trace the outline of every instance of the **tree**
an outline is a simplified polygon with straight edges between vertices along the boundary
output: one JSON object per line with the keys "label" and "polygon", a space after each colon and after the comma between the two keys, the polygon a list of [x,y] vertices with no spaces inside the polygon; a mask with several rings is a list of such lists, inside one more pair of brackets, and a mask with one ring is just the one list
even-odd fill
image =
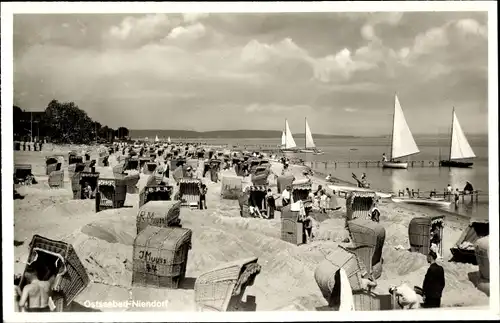
{"label": "tree", "polygon": [[45,111],[45,123],[49,130],[53,142],[62,143],[67,143],[90,144],[94,138],[95,140],[94,129],[94,121],[88,116],[86,112],[78,108],[78,106],[73,102],[60,102],[56,100],[52,100],[48,105]]}
{"label": "tree", "polygon": [[129,130],[127,128],[123,127],[119,127],[117,130],[117,137],[121,139],[122,139],[129,136]]}

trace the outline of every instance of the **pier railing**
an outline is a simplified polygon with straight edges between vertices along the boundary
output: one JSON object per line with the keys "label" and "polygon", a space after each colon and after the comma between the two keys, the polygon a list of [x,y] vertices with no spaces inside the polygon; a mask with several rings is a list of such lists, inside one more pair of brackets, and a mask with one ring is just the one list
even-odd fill
{"label": "pier railing", "polygon": [[[316,168],[317,169],[322,166],[327,170],[329,165],[334,168],[342,167],[353,168],[357,168],[364,167],[362,168],[377,167],[382,167],[382,161],[368,161],[311,161],[303,162],[307,165],[310,165],[311,168]],[[408,161],[408,167],[440,167],[439,161],[431,160],[426,160],[422,161]]]}
{"label": "pier railing", "polygon": [[[410,190],[400,190],[396,193],[383,191],[383,193],[393,194],[394,197],[426,198],[441,198],[448,201],[453,202],[454,200],[455,192],[449,192],[446,188],[442,192],[435,189],[430,191],[422,191],[419,189],[412,189]],[[458,192],[459,199],[461,199],[463,204],[467,199],[471,202],[478,203],[480,195],[487,195],[487,193],[479,190],[475,190],[471,192],[459,191]],[[346,198],[351,191],[338,190],[334,193],[340,197]]]}

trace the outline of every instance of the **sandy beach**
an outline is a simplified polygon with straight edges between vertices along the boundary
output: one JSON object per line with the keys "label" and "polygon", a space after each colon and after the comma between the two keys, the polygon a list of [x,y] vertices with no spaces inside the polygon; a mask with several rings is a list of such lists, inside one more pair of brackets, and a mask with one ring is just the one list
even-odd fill
{"label": "sandy beach", "polygon": [[[73,200],[65,160],[65,187],[61,189],[49,189],[45,172],[45,157],[59,153],[67,157],[68,151],[76,147],[47,145],[42,152],[15,151],[14,164],[31,164],[38,184],[16,188],[25,199],[14,201],[14,237],[16,244],[14,255],[15,274],[22,274],[29,251],[28,244],[34,234],[71,243],[88,272],[91,282],[72,304],[73,311],[91,311],[91,302],[136,300],[145,301],[167,301],[164,309],[153,308],[148,310],[187,311],[195,310],[193,283],[199,275],[221,264],[242,258],[257,256],[262,268],[253,285],[247,289],[247,294],[255,296],[258,311],[281,310],[323,310],[327,304],[314,280],[314,270],[330,251],[335,249],[348,234],[344,228],[345,200],[339,197],[338,201],[342,209],[328,213],[328,219],[320,223],[314,223],[316,235],[312,243],[296,246],[280,240],[280,219],[279,211],[273,220],[240,218],[238,200],[223,200],[220,196],[221,182],[214,183],[207,177],[202,180],[208,186],[207,210],[191,210],[183,208],[180,216],[183,227],[193,230],[192,247],[188,257],[186,278],[181,287],[177,290],[132,287],[132,248],[136,232],[136,217],[138,212],[139,194],[127,194],[124,208],[107,210],[95,214],[95,200]],[[383,252],[383,270],[376,289],[386,293],[390,285],[398,285],[405,282],[412,286],[422,284],[428,265],[424,255],[396,249],[399,245],[408,248],[408,225],[411,219],[430,211],[383,201],[379,206],[381,213],[380,223],[386,228],[386,240]],[[478,307],[489,306],[489,297],[475,287],[469,278],[477,273],[479,266],[450,262],[450,249],[468,223],[466,218],[447,216],[445,220],[443,258],[439,262],[445,270],[446,284],[442,299],[442,307]],[[136,311],[145,309],[129,306],[122,308],[100,308],[105,311]],[[313,177],[313,189],[321,184],[325,187],[324,177]],[[96,167],[96,171],[105,174],[112,174],[111,168]],[[92,159],[97,159],[97,147],[89,147]],[[148,175],[141,174],[139,188],[144,187]],[[297,178],[301,176],[300,166],[291,166]],[[272,170],[277,174],[281,171],[279,163],[273,163]],[[222,171],[219,178],[234,174],[234,170]],[[248,177],[245,184],[251,185]],[[276,190],[275,182],[271,187]]]}

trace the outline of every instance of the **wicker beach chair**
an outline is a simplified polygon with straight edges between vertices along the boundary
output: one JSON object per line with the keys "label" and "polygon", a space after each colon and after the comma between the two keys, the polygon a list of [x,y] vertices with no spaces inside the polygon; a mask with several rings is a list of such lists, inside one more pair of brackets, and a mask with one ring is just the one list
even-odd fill
{"label": "wicker beach chair", "polygon": [[251,176],[251,180],[253,185],[269,185],[268,177],[269,177],[270,172],[266,167],[258,166],[252,174]]}
{"label": "wicker beach chair", "polygon": [[143,167],[142,173],[143,172],[145,174],[153,174],[158,166],[157,163],[153,162],[147,162]]}
{"label": "wicker beach chair", "polygon": [[179,220],[181,203],[178,201],[149,201],[149,202],[141,206],[138,213],[136,223],[137,231],[137,235],[148,226],[167,227],[180,227],[180,218]]}
{"label": "wicker beach chair", "polygon": [[346,220],[348,221],[353,220],[357,218],[363,218],[365,219],[370,217],[370,211],[376,202],[377,201],[376,192],[362,192],[354,191],[348,194],[346,201]]}
{"label": "wicker beach chair", "polygon": [[195,286],[195,302],[199,311],[217,311],[221,312],[228,311],[237,311],[240,307],[242,298],[245,293],[247,287],[252,286],[256,277],[260,272],[261,268],[256,257],[251,258],[243,259],[221,265],[207,272],[202,274],[196,279]]}
{"label": "wicker beach chair", "polygon": [[394,303],[393,296],[388,293],[381,293],[375,290],[362,290],[353,292],[353,298],[355,311],[370,311],[393,310],[394,308]]}
{"label": "wicker beach chair", "polygon": [[[139,208],[150,201],[168,201],[172,200],[173,194],[173,186],[167,185],[147,185],[141,190],[139,198]],[[156,180],[156,179],[152,176]]]}
{"label": "wicker beach chair", "polygon": [[452,260],[457,262],[470,263],[476,265],[477,261],[476,255],[474,249],[474,244],[481,238],[489,235],[489,220],[474,220],[470,222],[469,226],[465,228],[455,244],[450,250],[453,256]]}
{"label": "wicker beach chair", "polygon": [[87,182],[91,187],[93,192],[96,192],[97,184],[98,179],[100,174],[97,172],[82,172],[73,174],[72,183],[73,199],[84,199],[84,186]]}
{"label": "wicker beach chair", "polygon": [[177,289],[185,277],[188,253],[191,248],[192,231],[189,229],[174,227],[168,227],[164,228],[153,226],[148,226],[138,234],[134,242],[133,251],[133,264],[132,285],[145,287],[162,288],[170,288]]}
{"label": "wicker beach chair", "polygon": [[251,206],[258,208],[261,213],[266,213],[267,211],[267,203],[266,196],[268,188],[268,186],[266,185],[253,185],[246,188],[249,190],[249,202]]}
{"label": "wicker beach chair", "polygon": [[94,172],[95,170],[96,160],[87,160],[89,161],[85,161],[84,164],[85,166],[83,171],[86,172]]}
{"label": "wicker beach chair", "polygon": [[84,162],[82,156],[77,155],[77,154],[78,153],[73,151],[69,153],[68,158],[68,163],[69,165],[73,164],[82,163]]}
{"label": "wicker beach chair", "polygon": [[97,166],[102,167],[108,167],[109,165],[109,156],[101,156],[98,158],[97,165]]}
{"label": "wicker beach chair", "polygon": [[148,157],[140,157],[139,160],[139,167],[138,165],[139,170],[143,170],[146,163],[150,162],[151,159]]}
{"label": "wicker beach chair", "polygon": [[363,290],[363,286],[362,279],[365,274],[364,269],[360,262],[359,258],[352,252],[341,247],[328,254],[322,262],[317,267],[314,274],[315,280],[323,296],[327,301],[330,307],[335,307],[339,302],[337,289],[341,286],[336,286],[335,277],[336,273],[342,268],[345,270],[351,287],[353,291]]}
{"label": "wicker beach chair", "polygon": [[125,160],[125,167],[124,169],[125,171],[130,170],[140,170],[139,165],[139,159],[137,156],[133,156],[128,158]]}
{"label": "wicker beach chair", "polygon": [[291,211],[291,205],[287,205],[281,209],[281,240],[286,241],[295,245],[299,245],[305,242],[305,235],[303,223],[300,216],[299,211]]}
{"label": "wicker beach chair", "polygon": [[99,212],[103,210],[124,207],[125,202],[126,198],[126,185],[124,181],[120,179],[110,178],[99,178],[97,182],[96,203],[96,212]]}
{"label": "wicker beach chair", "polygon": [[182,206],[188,206],[195,207],[199,206],[200,198],[200,186],[202,182],[200,179],[190,179],[184,178],[179,180],[179,194],[178,199],[182,202]]}
{"label": "wicker beach chair", "polygon": [[279,177],[278,175],[277,183],[278,193],[282,194],[281,193],[285,190],[285,188],[292,185],[294,179],[293,175],[280,175]]}
{"label": "wicker beach chair", "polygon": [[[52,288],[53,293],[52,297],[56,306],[55,311],[60,312],[65,311],[78,294],[79,294],[86,288],[89,283],[89,278],[83,265],[71,244],[46,238],[39,235],[34,235],[30,244],[30,251],[27,263],[34,267],[40,275],[47,279],[52,275],[56,275]],[[21,289],[25,286],[26,282],[23,277],[18,285]]]}
{"label": "wicker beach chair", "polygon": [[[54,156],[47,157],[45,162],[46,164],[46,175],[50,175],[51,172],[56,171],[61,169],[64,158],[62,156],[58,155],[54,155]],[[60,164],[60,166],[57,165]]]}
{"label": "wicker beach chair", "polygon": [[304,184],[292,184],[292,193],[291,191],[293,203],[294,202],[296,202],[300,200],[304,202],[309,200],[309,194],[310,194],[312,190],[312,186],[309,182]]}
{"label": "wicker beach chair", "polygon": [[57,163],[55,169],[48,174],[48,184],[50,188],[60,188],[64,187],[64,171],[60,169],[62,165],[61,163]]}
{"label": "wicker beach chair", "polygon": [[222,178],[221,195],[222,199],[234,200],[238,199],[241,194],[242,190],[242,181],[241,177],[233,176],[225,176]]}
{"label": "wicker beach chair", "polygon": [[32,175],[32,166],[29,164],[15,164],[14,167],[14,183],[17,183],[23,185],[31,185],[33,176]]}
{"label": "wicker beach chair", "polygon": [[376,279],[380,278],[382,271],[382,265],[383,261],[382,256],[382,252],[385,241],[386,231],[382,225],[367,219],[356,219],[348,222],[348,230],[353,246],[349,249],[359,257],[362,263],[366,268],[368,273],[372,275],[372,277]]}
{"label": "wicker beach chair", "polygon": [[484,237],[480,238],[475,242],[475,253],[477,260],[478,265],[481,278],[482,278],[488,281],[490,280],[490,272],[489,249],[489,235]]}
{"label": "wicker beach chair", "polygon": [[[409,233],[410,250],[413,252],[418,252],[423,254],[428,255],[431,245],[431,230],[433,225],[437,225],[439,229],[439,234],[441,242],[443,241],[443,234],[444,216],[435,216],[433,217],[416,217],[411,220],[409,224],[408,235]],[[442,255],[442,243],[439,243],[438,248],[440,254]]]}

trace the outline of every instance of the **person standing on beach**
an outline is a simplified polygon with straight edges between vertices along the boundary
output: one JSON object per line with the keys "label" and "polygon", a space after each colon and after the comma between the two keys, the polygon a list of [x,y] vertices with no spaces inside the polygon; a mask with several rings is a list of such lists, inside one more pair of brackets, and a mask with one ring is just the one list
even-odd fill
{"label": "person standing on beach", "polygon": [[459,189],[457,188],[454,193],[455,203],[456,204],[458,204],[460,193],[459,194]]}
{"label": "person standing on beach", "polygon": [[452,187],[449,183],[446,189],[447,193],[449,197],[450,198],[451,198],[452,192]]}
{"label": "person standing on beach", "polygon": [[442,292],[445,286],[445,278],[444,271],[443,267],[436,263],[437,255],[433,250],[430,250],[426,260],[430,263],[430,265],[425,276],[422,288],[423,292],[424,300],[424,304],[423,304],[425,308],[438,308],[441,306],[441,302]]}
{"label": "person standing on beach", "polygon": [[23,309],[28,312],[49,312],[51,311],[49,303],[51,288],[55,278],[55,276],[51,276],[48,280],[40,280],[36,270],[32,266],[28,265],[25,272],[24,276],[28,283],[22,290],[16,287],[16,292],[20,295],[19,308]]}

